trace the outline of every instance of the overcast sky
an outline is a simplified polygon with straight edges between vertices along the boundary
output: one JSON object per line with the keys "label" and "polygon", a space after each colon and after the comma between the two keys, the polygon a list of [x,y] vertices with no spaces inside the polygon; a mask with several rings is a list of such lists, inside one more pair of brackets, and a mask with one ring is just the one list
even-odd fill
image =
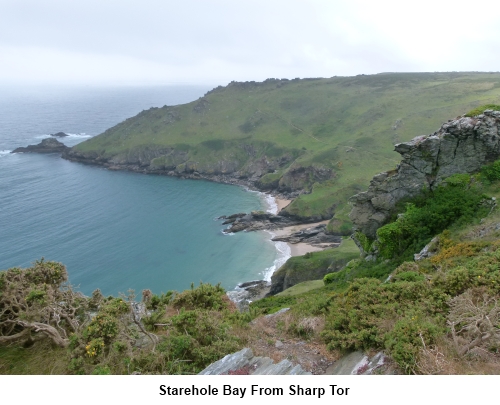
{"label": "overcast sky", "polygon": [[398,71],[500,71],[500,2],[487,0],[462,2],[456,1],[314,0],[300,1],[264,0],[204,0],[0,0],[0,82],[100,84],[104,83],[141,84],[226,84],[231,81],[262,80],[267,78],[324,77]]}

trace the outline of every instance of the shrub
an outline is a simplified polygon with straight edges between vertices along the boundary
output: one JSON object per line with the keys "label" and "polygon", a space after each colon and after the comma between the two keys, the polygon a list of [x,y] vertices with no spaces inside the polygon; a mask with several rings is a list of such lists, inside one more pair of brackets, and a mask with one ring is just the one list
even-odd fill
{"label": "shrub", "polygon": [[495,181],[500,180],[500,160],[498,160],[488,165],[486,165],[481,168],[480,175],[485,178],[489,181],[491,182]]}
{"label": "shrub", "polygon": [[424,344],[433,344],[438,336],[444,332],[444,328],[437,326],[435,323],[427,321],[420,313],[409,314],[402,319],[398,320],[391,331],[385,334],[384,339],[385,347],[391,356],[402,369],[408,374],[414,373],[416,368],[419,353]]}
{"label": "shrub", "polygon": [[399,273],[415,280],[410,282],[402,280],[394,283],[383,283],[375,279],[357,279],[343,292],[334,294],[330,300],[329,311],[326,317],[325,329],[321,334],[330,349],[352,350],[373,348],[377,349],[386,348],[400,366],[408,372],[412,371],[418,351],[422,345],[420,337],[420,333],[426,341],[432,342],[437,335],[444,333],[444,318],[442,314],[446,309],[448,297],[438,290],[434,289],[416,273],[410,276],[410,272]]}
{"label": "shrub", "polygon": [[187,290],[175,296],[172,301],[173,306],[178,309],[182,308],[187,309],[212,309],[217,310],[228,307],[228,300],[225,291],[219,284],[213,286],[207,283],[200,283],[200,285],[196,288],[192,285],[190,290]]}
{"label": "shrub", "polygon": [[27,269],[13,268],[0,272],[0,344],[9,343],[32,344],[34,340],[45,338],[51,341],[59,347],[65,347],[70,343],[67,337],[80,328],[81,323],[84,319],[84,313],[87,306],[88,300],[80,294],[72,290],[71,286],[67,285],[67,275],[66,268],[61,263],[53,262],[47,262],[42,258]]}
{"label": "shrub", "polygon": [[396,282],[403,281],[412,282],[421,281],[425,280],[425,276],[417,272],[411,271],[407,271],[405,272],[400,272],[393,276],[391,280],[391,282]]}
{"label": "shrub", "polygon": [[454,224],[458,225],[467,223],[487,212],[487,208],[480,204],[486,197],[473,188],[466,188],[459,183],[439,187],[433,191],[427,191],[406,204],[405,213],[399,216],[396,221],[387,224],[377,230],[378,245],[379,251],[382,257],[390,259],[397,257],[406,258],[423,248],[433,236],[440,233],[448,227]]}
{"label": "shrub", "polygon": [[370,251],[372,247],[373,241],[360,231],[356,231],[354,235],[354,238],[358,241],[365,252],[369,252]]}
{"label": "shrub", "polygon": [[154,294],[146,303],[146,305],[148,309],[156,310],[161,307],[163,307],[167,305],[171,302],[174,292],[173,291],[169,291],[165,294],[158,295]]}

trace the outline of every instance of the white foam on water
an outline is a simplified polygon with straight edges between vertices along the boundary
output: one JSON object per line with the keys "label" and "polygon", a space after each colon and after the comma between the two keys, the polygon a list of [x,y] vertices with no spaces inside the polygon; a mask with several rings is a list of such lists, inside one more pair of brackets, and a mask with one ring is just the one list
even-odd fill
{"label": "white foam on water", "polygon": [[[274,272],[284,265],[287,260],[291,257],[291,250],[288,244],[285,242],[277,241],[279,242],[273,242],[277,251],[277,256],[272,265],[264,270],[262,274],[263,274],[263,280],[267,281],[271,281],[271,277]],[[267,231],[270,235],[270,240],[276,236],[273,232]]]}
{"label": "white foam on water", "polygon": [[277,215],[278,213],[278,205],[275,198],[272,195],[268,194],[263,194],[264,200],[267,206],[267,212],[273,214],[273,215]]}
{"label": "white foam on water", "polygon": [[11,152],[11,150],[0,150],[0,157],[6,156],[10,154]]}
{"label": "white foam on water", "polygon": [[248,293],[245,289],[241,288],[237,285],[233,290],[229,291],[226,292],[227,295],[229,299],[235,303],[239,303],[247,298],[249,294]]}
{"label": "white foam on water", "polygon": [[[89,135],[83,132],[84,133],[65,133],[69,136],[65,137],[53,137],[57,139],[71,138],[84,139],[94,137],[91,135]],[[43,139],[52,137],[52,135],[48,134],[45,134],[41,135],[35,136],[35,139]]]}
{"label": "white foam on water", "polygon": [[85,133],[81,133],[77,134],[67,133],[68,137],[77,138],[91,138],[92,136]]}

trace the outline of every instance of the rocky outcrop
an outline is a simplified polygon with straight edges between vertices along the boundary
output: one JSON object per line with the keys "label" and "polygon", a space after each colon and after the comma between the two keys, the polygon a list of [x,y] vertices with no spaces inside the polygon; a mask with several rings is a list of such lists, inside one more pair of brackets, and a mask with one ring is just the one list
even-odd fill
{"label": "rocky outcrop", "polygon": [[284,227],[298,224],[302,222],[289,217],[271,214],[263,211],[253,211],[248,214],[242,213],[219,217],[219,219],[225,219],[222,225],[229,224],[229,227],[223,232],[230,233],[234,233],[242,231],[270,230],[283,228]]}
{"label": "rocky outcrop", "polygon": [[332,169],[326,167],[316,166],[298,166],[296,167],[292,167],[283,175],[278,184],[278,190],[291,192],[292,191],[304,189],[316,182],[323,182],[336,176]]}
{"label": "rocky outcrop", "polygon": [[[320,224],[311,228],[302,229],[287,236],[274,237],[271,241],[279,241],[291,243],[293,244],[302,242],[307,243],[314,246],[329,247],[338,247],[341,241],[341,237],[336,235],[326,233],[326,224]],[[328,243],[328,246],[324,245]]]}
{"label": "rocky outcrop", "polygon": [[238,284],[235,289],[227,292],[227,295],[230,299],[236,306],[240,312],[245,312],[249,310],[250,303],[256,300],[263,298],[269,292],[270,288],[270,283],[265,280],[256,280]]}
{"label": "rocky outcrop", "polygon": [[63,132],[58,132],[54,134],[50,134],[51,136],[56,137],[65,137],[69,136],[69,135]]}
{"label": "rocky outcrop", "polygon": [[[258,146],[230,143],[226,145],[224,141],[207,141],[191,148],[168,147],[157,145],[143,146],[110,155],[105,150],[95,151],[83,151],[75,147],[65,152],[63,158],[73,161],[88,164],[104,166],[112,170],[123,170],[171,176],[192,179],[203,179],[230,184],[236,184],[263,190],[275,190],[287,198],[293,198],[304,192],[303,187],[309,186],[312,180],[317,180],[330,177],[332,173],[326,169],[316,168],[298,168],[288,175],[283,186],[279,184],[279,178],[274,184],[260,184],[260,179],[267,174],[285,170],[296,156],[285,151],[282,155],[272,158],[264,154],[262,145]],[[198,161],[197,156],[203,156]]]}
{"label": "rocky outcrop", "polygon": [[370,356],[360,351],[354,351],[342,357],[326,370],[325,374],[330,375],[371,375],[375,374],[380,375],[389,375],[400,374],[394,363],[387,358],[383,352],[379,352],[372,356]]}
{"label": "rocky outcrop", "polygon": [[52,138],[47,138],[42,140],[39,144],[35,145],[30,145],[26,147],[20,147],[15,149],[10,153],[63,153],[71,149],[56,139]]}
{"label": "rocky outcrop", "polygon": [[443,124],[439,130],[433,134],[424,136],[419,136],[408,142],[395,145],[395,150],[402,155],[403,159],[395,170],[378,174],[373,178],[367,191],[356,195],[349,200],[354,204],[349,217],[354,224],[354,229],[361,232],[369,238],[375,239],[377,229],[386,223],[397,202],[405,198],[411,198],[426,190],[435,188],[446,178],[457,173],[471,173],[476,172],[485,164],[500,158],[500,111],[485,110],[483,114],[473,117],[461,117]]}
{"label": "rocky outcrop", "polygon": [[198,374],[201,375],[311,375],[311,373],[304,371],[300,365],[295,365],[286,359],[276,364],[271,358],[265,357],[256,357],[250,348],[245,348],[238,352],[226,356],[222,359],[210,365]]}

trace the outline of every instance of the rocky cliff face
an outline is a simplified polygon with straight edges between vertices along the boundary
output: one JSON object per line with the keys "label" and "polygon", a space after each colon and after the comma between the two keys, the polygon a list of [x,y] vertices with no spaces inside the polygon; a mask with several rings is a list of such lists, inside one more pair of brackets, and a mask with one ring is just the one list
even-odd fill
{"label": "rocky cliff face", "polygon": [[[62,156],[66,159],[83,163],[101,165],[114,170],[127,170],[145,173],[159,174],[187,178],[198,179],[202,178],[224,183],[239,184],[280,193],[292,199],[306,190],[315,182],[327,180],[335,176],[334,172],[329,168],[318,165],[313,166],[289,165],[298,157],[289,151],[277,156],[267,156],[262,148],[246,144],[230,144],[227,149],[215,150],[209,153],[200,149],[199,155],[203,155],[201,159],[197,159],[197,151],[196,147],[186,150],[156,145],[152,145],[140,147],[108,156],[105,150],[99,151],[83,152],[75,148],[66,150]],[[277,173],[276,181],[267,183],[260,182],[263,176]]]}
{"label": "rocky cliff face", "polygon": [[394,149],[404,157],[395,170],[378,174],[373,178],[367,191],[353,196],[350,200],[353,206],[350,216],[356,230],[361,232],[369,238],[374,239],[376,235],[376,230],[387,221],[397,202],[404,198],[414,197],[424,189],[432,189],[436,187],[446,178],[457,173],[472,173],[478,171],[484,164],[497,160],[500,156],[500,111],[485,110],[483,114],[473,117],[463,117],[444,123],[438,131],[430,135],[416,137],[409,142],[397,144]]}

